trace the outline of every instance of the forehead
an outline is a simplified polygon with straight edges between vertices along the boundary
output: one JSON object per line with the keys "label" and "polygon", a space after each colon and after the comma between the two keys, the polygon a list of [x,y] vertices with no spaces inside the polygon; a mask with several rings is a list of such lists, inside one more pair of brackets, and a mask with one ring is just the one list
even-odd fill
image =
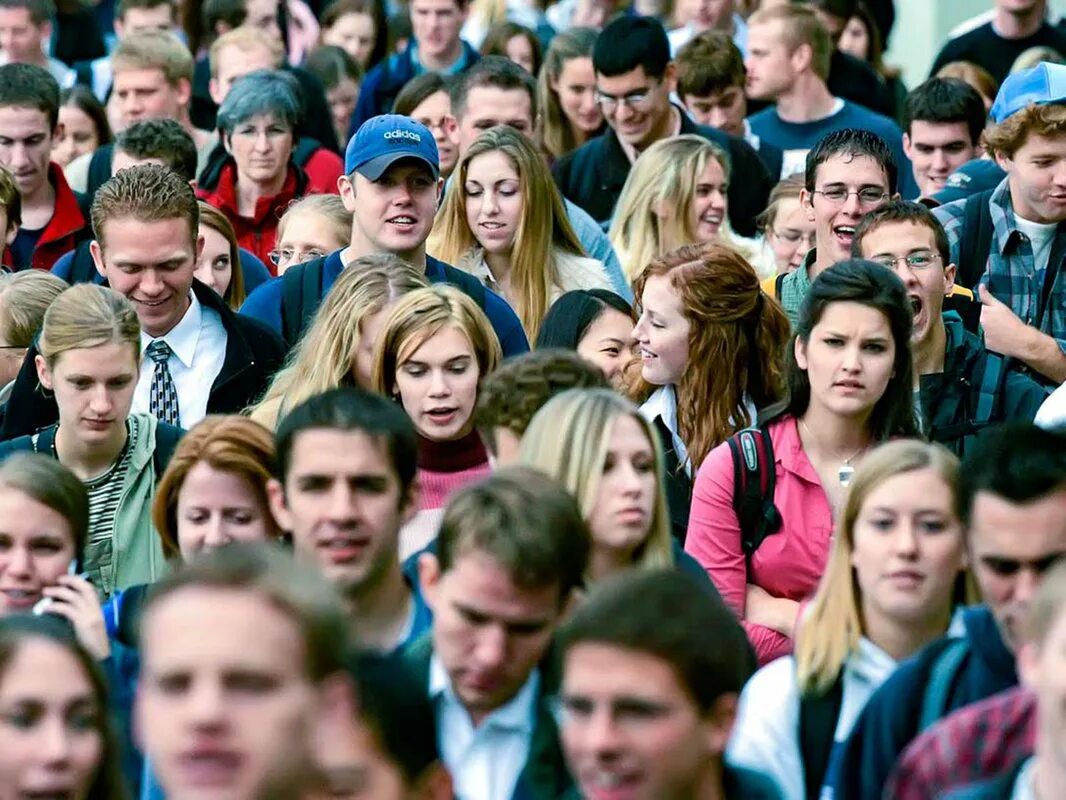
{"label": "forehead", "polygon": [[178,217],[160,220],[146,221],[130,216],[104,220],[99,241],[102,248],[106,247],[107,260],[127,259],[144,263],[161,263],[176,257],[191,256],[195,248],[195,238],[186,219]]}
{"label": "forehead", "polygon": [[126,9],[124,19],[127,24],[143,24],[149,22],[153,22],[164,19],[167,20],[172,20],[174,15],[172,8],[169,4],[163,3],[159,5],[150,7],[137,7]]}
{"label": "forehead", "polygon": [[14,26],[28,25],[32,24],[29,9],[22,7],[14,8],[0,8],[0,25]]}
{"label": "forehead", "polygon": [[41,637],[35,637],[22,640],[15,649],[0,681],[0,694],[13,698],[43,698],[63,704],[78,700],[92,694],[93,689],[88,674],[70,651],[56,643]]}
{"label": "forehead", "polygon": [[413,11],[431,11],[458,10],[459,6],[457,0],[411,0],[410,6]]}
{"label": "forehead", "polygon": [[224,73],[231,77],[246,74],[262,68],[274,68],[276,59],[268,49],[254,43],[247,47],[240,47],[233,45],[223,47],[217,54],[216,71],[221,77]]}
{"label": "forehead", "polygon": [[532,120],[532,106],[530,94],[523,89],[504,89],[493,86],[479,86],[470,90],[465,100],[465,116],[473,118],[482,118],[493,115],[510,119],[517,118]]}
{"label": "forehead", "polygon": [[47,113],[41,109],[23,106],[0,106],[0,135],[15,138],[24,138],[41,134],[49,134],[51,130]]}
{"label": "forehead", "polygon": [[888,176],[885,168],[869,155],[846,153],[833,153],[816,168],[815,181],[822,184],[839,183],[856,186],[877,186],[888,191]]}
{"label": "forehead", "polygon": [[652,275],[645,282],[640,300],[645,309],[659,313],[670,311],[680,314],[682,310],[682,305],[680,295],[672,285],[670,274],[664,275]]}
{"label": "forehead", "polygon": [[774,20],[751,25],[749,28],[749,42],[756,43],[763,47],[772,46],[778,43],[783,37],[783,22],[779,20]]}
{"label": "forehead", "polygon": [[669,695],[677,698],[688,696],[672,664],[654,654],[606,643],[587,641],[570,646],[566,654],[564,663],[563,692],[597,696],[609,701],[624,698],[663,698]]}
{"label": "forehead", "polygon": [[398,364],[413,361],[429,363],[442,363],[457,357],[474,355],[473,345],[466,331],[453,322],[429,333],[425,330],[413,332],[398,348],[397,357]]}
{"label": "forehead", "polygon": [[416,118],[423,115],[444,114],[450,113],[450,97],[445,91],[437,91],[423,99],[412,111],[410,116]]}
{"label": "forehead", "polygon": [[652,83],[652,78],[645,72],[643,66],[639,66],[629,72],[613,76],[606,76],[597,72],[596,79],[597,84],[602,90],[611,92],[627,90],[631,87],[636,88],[645,88]]}
{"label": "forehead", "polygon": [[33,535],[43,533],[59,533],[71,541],[73,535],[68,521],[63,515],[19,490],[6,486],[0,485],[0,533],[8,536],[17,535]]}
{"label": "forehead", "polygon": [[299,432],[294,438],[289,461],[288,477],[298,474],[320,473],[377,474],[392,473],[392,466],[385,438],[373,436],[363,431],[346,431],[324,428],[316,428]]}
{"label": "forehead", "polygon": [[467,166],[468,175],[504,172],[513,176],[517,176],[517,170],[511,159],[504,153],[498,150],[494,150],[481,153],[471,158]]}
{"label": "forehead", "polygon": [[1045,496],[1026,503],[1016,503],[987,491],[980,491],[975,495],[970,516],[970,543],[976,552],[1001,555],[1020,560],[1035,561],[1055,553],[1066,551],[1066,486]]}
{"label": "forehead", "polygon": [[549,615],[558,611],[559,599],[559,587],[557,582],[545,587],[525,588],[516,584],[510,571],[490,554],[477,549],[475,544],[463,545],[461,540],[458,544],[459,551],[454,557],[451,568],[441,574],[440,586],[453,600],[487,615],[502,619],[517,617]]}
{"label": "forehead", "polygon": [[113,83],[116,90],[138,87],[155,87],[166,84],[166,78],[161,68],[142,68],[138,67],[124,68],[120,67],[114,71]]}
{"label": "forehead", "polygon": [[[282,243],[294,244],[303,243],[326,246],[331,248],[338,244],[338,231],[334,225],[320,214],[309,211],[297,211],[292,217],[285,222],[284,233],[281,238]],[[339,244],[347,243],[345,238]]]}
{"label": "forehead", "polygon": [[1066,152],[1066,133],[1054,136],[1047,136],[1031,132],[1014,154],[1014,161],[1027,157],[1031,158],[1043,154],[1047,154],[1062,157]]}
{"label": "forehead", "polygon": [[837,301],[828,303],[814,328],[871,337],[878,336],[891,339],[891,330],[888,320],[884,314],[877,309],[857,302],[847,301]]}
{"label": "forehead", "polygon": [[968,126],[964,121],[946,122],[937,122],[921,120],[913,120],[908,134],[914,143],[927,144],[943,144],[960,141],[970,143],[971,139]]}
{"label": "forehead", "polygon": [[862,240],[862,252],[863,256],[897,252],[906,253],[913,249],[923,247],[932,250],[936,250],[936,237],[930,226],[909,222],[888,222],[878,225],[867,233]]}
{"label": "forehead", "polygon": [[55,370],[64,374],[90,377],[98,379],[107,379],[123,376],[128,376],[137,370],[136,349],[132,343],[112,341],[99,346],[83,348],[72,348],[61,353],[55,363]]}

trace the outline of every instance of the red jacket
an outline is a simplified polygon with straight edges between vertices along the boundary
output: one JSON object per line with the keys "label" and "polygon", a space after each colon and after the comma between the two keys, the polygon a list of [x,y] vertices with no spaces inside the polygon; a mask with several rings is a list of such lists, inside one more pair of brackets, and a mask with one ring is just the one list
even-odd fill
{"label": "red jacket", "polygon": [[340,156],[324,147],[319,147],[302,166],[303,171],[307,174],[308,184],[306,194],[338,194],[337,182],[339,177],[344,174],[343,161]]}
{"label": "red jacket", "polygon": [[[30,266],[35,269],[50,270],[59,257],[74,249],[81,240],[85,238],[89,226],[79,207],[78,198],[67,182],[60,167],[54,163],[50,163],[48,171],[48,178],[55,192],[55,203],[53,215],[45,227],[32,252]],[[10,248],[4,248],[2,265],[10,270],[26,268],[13,263],[13,256]]]}

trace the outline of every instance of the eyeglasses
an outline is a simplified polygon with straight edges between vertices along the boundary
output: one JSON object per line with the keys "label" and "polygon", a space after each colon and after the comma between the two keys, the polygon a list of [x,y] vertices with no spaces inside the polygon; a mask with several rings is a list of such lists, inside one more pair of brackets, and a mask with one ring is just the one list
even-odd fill
{"label": "eyeglasses", "polygon": [[802,244],[807,245],[808,249],[815,246],[816,232],[805,233],[794,230],[787,230],[782,232],[773,230],[774,235],[790,244],[797,245]]}
{"label": "eyeglasses", "polygon": [[917,251],[903,256],[881,255],[873,258],[871,260],[889,269],[894,269],[896,265],[902,261],[911,269],[920,271],[927,269],[942,258],[939,254],[929,251]]}
{"label": "eyeglasses", "polygon": [[833,186],[824,190],[814,190],[812,194],[820,194],[829,202],[835,205],[842,205],[853,194],[858,197],[860,205],[867,208],[872,207],[889,198],[889,194],[873,187],[868,187],[858,190],[850,190],[842,186]]}
{"label": "eyeglasses", "polygon": [[292,248],[285,248],[280,250],[273,250],[269,252],[268,256],[270,260],[275,266],[282,267],[286,266],[292,263],[301,263],[328,255],[323,251],[316,249],[309,250],[305,252],[297,251]]}
{"label": "eyeglasses", "polygon": [[619,97],[603,93],[597,90],[594,95],[596,103],[604,114],[608,115],[613,114],[619,104],[624,105],[632,110],[645,110],[648,106],[651,95],[655,87],[649,87],[642,90],[631,92]]}

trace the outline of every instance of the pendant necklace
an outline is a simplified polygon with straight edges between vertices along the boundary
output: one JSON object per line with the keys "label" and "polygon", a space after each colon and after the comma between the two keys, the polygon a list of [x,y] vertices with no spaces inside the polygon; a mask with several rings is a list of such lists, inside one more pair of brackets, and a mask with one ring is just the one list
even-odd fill
{"label": "pendant necklace", "polygon": [[[855,469],[850,462],[868,448],[862,446],[846,458],[841,458],[839,453],[832,453],[833,457],[842,462],[838,470],[838,480],[841,486],[848,487],[855,473]],[[810,429],[802,419],[798,419],[799,423],[812,441],[817,441]]]}

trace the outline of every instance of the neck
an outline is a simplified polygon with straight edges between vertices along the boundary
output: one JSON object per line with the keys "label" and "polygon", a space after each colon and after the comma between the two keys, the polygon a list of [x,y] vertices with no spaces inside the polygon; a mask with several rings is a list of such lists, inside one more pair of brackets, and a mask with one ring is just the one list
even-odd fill
{"label": "neck", "polygon": [[1019,39],[1028,37],[1036,33],[1042,25],[1046,15],[1046,9],[1044,3],[1034,5],[1031,10],[1021,13],[1013,13],[997,7],[993,22],[993,26],[996,33],[1005,39]]}
{"label": "neck", "polygon": [[934,639],[943,636],[949,625],[951,616],[950,602],[946,603],[943,609],[920,620],[890,620],[882,614],[870,614],[864,601],[863,620],[866,637],[896,661],[905,660]]}
{"label": "neck", "polygon": [[646,145],[642,148],[637,149],[639,154],[655,143],[659,141],[670,137],[675,127],[678,120],[679,112],[671,103],[667,113],[663,114],[655,127],[649,140]]}
{"label": "neck", "polygon": [[836,98],[830,93],[826,84],[822,79],[809,72],[800,76],[788,91],[777,99],[776,108],[778,115],[783,121],[791,123],[803,123],[826,118],[831,114]]}
{"label": "neck", "polygon": [[838,415],[812,403],[800,418],[803,423],[799,428],[800,437],[805,451],[809,453],[813,450],[824,457],[850,459],[856,453],[870,446],[872,438],[865,424],[866,420]]}
{"label": "neck", "polygon": [[946,351],[946,328],[941,318],[936,323],[924,341],[912,345],[915,378],[916,386],[919,375],[943,373]]}
{"label": "neck", "polygon": [[76,439],[68,426],[60,425],[56,432],[55,445],[58,460],[75,474],[80,480],[87,480],[103,474],[118,458],[126,442],[128,436],[124,420],[121,425],[117,426],[106,441],[90,446]]}
{"label": "neck", "polygon": [[456,40],[449,50],[438,56],[431,56],[425,53],[419,47],[418,57],[419,61],[424,68],[431,71],[438,71],[446,69],[456,63],[462,54],[462,45],[461,40]]}
{"label": "neck", "polygon": [[812,282],[822,272],[837,262],[832,257],[831,252],[831,248],[827,246],[816,246],[814,260],[808,265],[808,279]]}
{"label": "neck", "polygon": [[721,757],[708,759],[703,770],[692,789],[691,797],[695,800],[727,800],[723,783],[724,779],[724,771]]}
{"label": "neck", "polygon": [[371,585],[364,585],[350,591],[345,598],[358,639],[363,646],[376,651],[389,652],[397,646],[400,634],[406,626],[410,615],[412,596],[404,578],[399,560],[395,558],[385,574]]}
{"label": "neck", "polygon": [[512,263],[512,250],[505,251],[507,252],[494,253],[484,252],[484,258],[493,278],[505,292],[510,289],[510,282]]}
{"label": "neck", "polygon": [[590,552],[588,568],[589,584],[595,584],[634,566],[634,553],[632,549],[627,549],[599,546],[594,543]]}
{"label": "neck", "polygon": [[279,175],[267,181],[256,181],[246,178],[240,178],[237,182],[238,205],[240,214],[246,217],[253,217],[259,199],[265,197],[274,197],[280,192],[287,176],[287,168]]}
{"label": "neck", "polygon": [[1037,800],[1052,800],[1061,796],[1061,787],[1066,785],[1066,764],[1056,752],[1054,745],[1055,739],[1059,734],[1057,730],[1045,730],[1042,725],[1038,732],[1035,748],[1036,761],[1032,773],[1034,794]]}
{"label": "neck", "polygon": [[[381,249],[353,233],[352,239],[348,247],[343,250],[341,254],[342,263],[346,266],[360,258],[381,253]],[[393,254],[410,264],[424,271],[426,267],[426,254],[424,241],[417,249],[409,251],[395,252]]]}
{"label": "neck", "polygon": [[47,211],[50,217],[54,211],[56,196],[55,190],[50,180],[46,178],[38,188],[31,194],[23,195],[21,199],[21,207],[24,214],[28,211]]}
{"label": "neck", "polygon": [[589,141],[596,134],[593,132],[591,133],[584,130],[569,122],[570,127],[575,144],[574,150],[580,147]]}

